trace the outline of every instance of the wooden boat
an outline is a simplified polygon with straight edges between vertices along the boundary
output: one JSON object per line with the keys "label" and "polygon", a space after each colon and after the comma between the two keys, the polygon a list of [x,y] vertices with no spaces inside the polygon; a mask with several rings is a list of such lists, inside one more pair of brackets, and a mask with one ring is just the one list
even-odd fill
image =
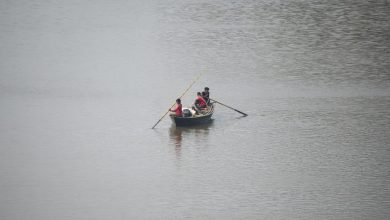
{"label": "wooden boat", "polygon": [[197,125],[206,124],[211,122],[211,118],[214,112],[214,106],[215,105],[211,104],[206,109],[197,114],[192,114],[191,116],[187,116],[187,117],[183,115],[183,116],[170,115],[171,119],[176,126],[179,127],[192,126]]}

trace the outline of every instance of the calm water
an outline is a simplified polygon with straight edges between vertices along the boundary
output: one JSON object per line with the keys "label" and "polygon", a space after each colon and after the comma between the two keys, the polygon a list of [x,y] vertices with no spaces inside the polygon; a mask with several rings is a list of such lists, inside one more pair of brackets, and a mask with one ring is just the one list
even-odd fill
{"label": "calm water", "polygon": [[[27,1],[3,1],[0,8],[0,219],[10,220],[29,219],[308,219],[389,219],[390,212],[390,1],[253,1],[229,1],[221,0],[199,1]],[[246,118],[222,106],[217,106],[213,122],[209,125],[187,129],[176,129],[166,117],[154,130],[150,129],[200,72],[202,77],[183,99],[184,105],[190,105],[197,91],[210,86],[212,97],[249,114]]]}

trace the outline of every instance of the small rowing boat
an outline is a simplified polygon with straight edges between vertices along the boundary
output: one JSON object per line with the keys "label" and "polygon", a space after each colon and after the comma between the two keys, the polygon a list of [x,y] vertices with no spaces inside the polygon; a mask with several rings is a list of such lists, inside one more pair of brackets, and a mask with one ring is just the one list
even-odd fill
{"label": "small rowing boat", "polygon": [[186,112],[190,112],[190,109],[186,108],[182,110],[184,114],[182,116],[170,115],[172,122],[178,127],[192,126],[197,125],[209,123],[211,122],[211,118],[214,112],[214,106],[215,105],[211,104],[207,106],[207,108],[195,114],[191,113],[192,114],[186,114]]}

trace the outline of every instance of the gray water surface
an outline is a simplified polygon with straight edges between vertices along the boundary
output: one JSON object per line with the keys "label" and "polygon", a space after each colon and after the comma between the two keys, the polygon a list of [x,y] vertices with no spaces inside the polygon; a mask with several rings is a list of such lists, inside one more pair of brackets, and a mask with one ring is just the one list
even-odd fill
{"label": "gray water surface", "polygon": [[[390,3],[386,1],[227,1],[223,0],[195,1],[72,1],[2,1],[0,5],[0,219],[205,219],[389,219],[390,212]],[[201,78],[182,99],[185,106],[193,102],[196,93],[208,85],[213,98],[249,114],[246,118],[218,104],[211,124],[192,128],[175,128],[167,116],[154,130],[150,129],[180,95],[201,72]]]}

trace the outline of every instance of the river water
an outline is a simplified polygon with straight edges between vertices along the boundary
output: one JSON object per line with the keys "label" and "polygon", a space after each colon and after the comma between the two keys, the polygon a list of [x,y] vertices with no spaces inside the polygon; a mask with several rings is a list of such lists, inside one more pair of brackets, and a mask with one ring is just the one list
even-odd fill
{"label": "river water", "polygon": [[[171,0],[163,1],[94,1],[80,0],[60,1],[3,1],[0,7],[0,219],[205,219],[389,219],[390,212],[390,2],[385,0],[299,1],[212,0],[206,1]],[[200,79],[183,98],[184,105],[191,105],[197,91],[210,86],[211,97],[246,113],[248,118],[218,104],[212,124],[193,128],[175,128],[167,117],[152,130],[155,123],[200,73]]]}

